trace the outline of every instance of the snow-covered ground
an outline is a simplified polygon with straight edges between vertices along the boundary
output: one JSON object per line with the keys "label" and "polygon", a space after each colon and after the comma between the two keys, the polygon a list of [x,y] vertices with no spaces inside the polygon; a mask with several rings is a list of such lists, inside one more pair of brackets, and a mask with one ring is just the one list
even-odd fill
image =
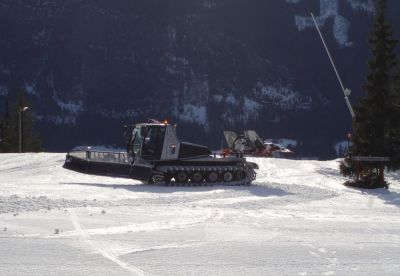
{"label": "snow-covered ground", "polygon": [[345,181],[338,173],[338,161],[299,161],[279,159],[250,159],[261,166],[253,186],[246,187],[164,187],[143,185],[133,180],[85,175],[63,169],[64,154],[41,153],[37,154],[0,154],[0,275],[367,275],[398,275],[400,270],[400,174],[387,174],[391,189],[370,191],[347,188],[340,184]]}

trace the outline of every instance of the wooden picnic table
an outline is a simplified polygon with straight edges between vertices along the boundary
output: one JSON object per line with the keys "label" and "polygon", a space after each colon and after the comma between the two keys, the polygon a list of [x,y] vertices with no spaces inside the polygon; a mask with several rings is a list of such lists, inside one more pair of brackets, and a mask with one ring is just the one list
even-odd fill
{"label": "wooden picnic table", "polygon": [[[389,157],[367,156],[352,156],[351,158],[353,162],[355,169],[355,175],[354,173],[355,181],[357,182],[365,180],[366,177],[371,177],[375,176],[377,181],[378,186],[383,187],[388,187],[384,179],[384,174],[385,164],[389,161]],[[372,186],[373,182],[369,185]]]}

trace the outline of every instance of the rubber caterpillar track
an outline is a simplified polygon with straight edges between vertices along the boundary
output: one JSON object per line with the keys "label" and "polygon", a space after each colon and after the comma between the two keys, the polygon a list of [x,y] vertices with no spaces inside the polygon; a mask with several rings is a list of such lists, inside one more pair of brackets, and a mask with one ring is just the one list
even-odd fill
{"label": "rubber caterpillar track", "polygon": [[154,184],[166,186],[183,186],[187,187],[206,186],[235,186],[250,185],[252,181],[256,179],[256,173],[252,167],[248,166],[241,167],[229,166],[222,166],[218,167],[212,166],[204,166],[200,167],[194,166],[166,166],[157,168],[157,170],[163,173],[152,175],[151,184]]}

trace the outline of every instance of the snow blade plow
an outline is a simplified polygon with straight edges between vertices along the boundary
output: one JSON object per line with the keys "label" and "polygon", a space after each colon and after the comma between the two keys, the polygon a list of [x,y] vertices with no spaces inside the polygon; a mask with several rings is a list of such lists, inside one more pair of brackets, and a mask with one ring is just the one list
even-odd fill
{"label": "snow blade plow", "polygon": [[207,147],[181,141],[177,138],[174,126],[154,121],[148,123],[137,124],[128,140],[127,153],[117,152],[94,151],[89,148],[70,151],[66,157],[65,168],[85,173],[137,179],[145,183],[171,185],[189,185],[193,186],[212,185],[249,185],[256,177],[255,170],[259,168],[256,163],[248,162],[243,157],[236,157],[216,158]]}
{"label": "snow blade plow", "polygon": [[232,131],[224,131],[225,140],[226,140],[228,147],[222,151],[222,156],[235,156],[240,155],[258,157],[281,157],[279,158],[289,157],[293,156],[293,152],[289,149],[285,148],[278,144],[264,142],[258,135],[254,130],[246,130],[243,134],[239,135]]}

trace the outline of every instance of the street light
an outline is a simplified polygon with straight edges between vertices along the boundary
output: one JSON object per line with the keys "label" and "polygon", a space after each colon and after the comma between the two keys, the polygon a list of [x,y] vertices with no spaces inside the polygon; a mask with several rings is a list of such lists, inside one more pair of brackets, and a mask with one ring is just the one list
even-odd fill
{"label": "street light", "polygon": [[22,133],[21,135],[22,129],[21,116],[23,112],[27,110],[30,107],[23,107],[19,108],[19,153],[23,152],[22,151]]}

